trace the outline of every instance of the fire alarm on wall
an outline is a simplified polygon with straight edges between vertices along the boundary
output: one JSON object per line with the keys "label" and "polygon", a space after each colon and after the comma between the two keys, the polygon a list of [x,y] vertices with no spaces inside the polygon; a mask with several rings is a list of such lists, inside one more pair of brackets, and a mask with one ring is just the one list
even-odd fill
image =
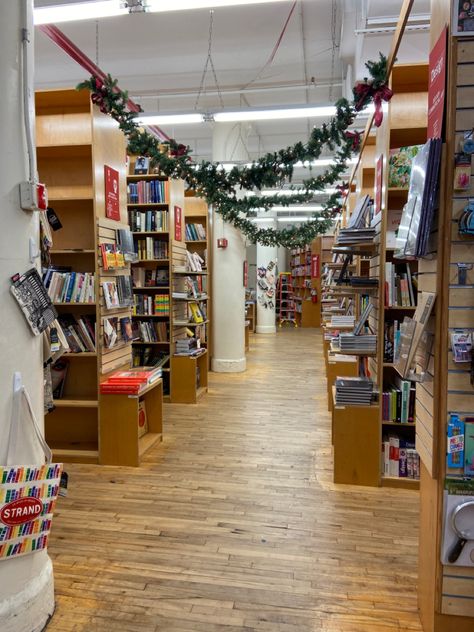
{"label": "fire alarm on wall", "polygon": [[218,248],[223,248],[223,249],[227,248],[228,244],[228,240],[225,238],[220,238],[217,240],[217,244]]}

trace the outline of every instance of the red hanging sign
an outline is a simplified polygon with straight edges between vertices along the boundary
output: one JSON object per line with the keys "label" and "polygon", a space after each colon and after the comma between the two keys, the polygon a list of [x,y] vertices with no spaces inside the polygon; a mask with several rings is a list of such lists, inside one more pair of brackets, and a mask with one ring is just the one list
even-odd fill
{"label": "red hanging sign", "polygon": [[177,241],[181,241],[182,239],[182,211],[181,207],[177,206],[174,206],[174,218],[175,236],[175,240]]}
{"label": "red hanging sign", "polygon": [[243,286],[246,288],[248,285],[248,262],[246,259],[243,263]]}
{"label": "red hanging sign", "polygon": [[378,214],[382,209],[382,199],[383,177],[383,155],[380,155],[376,163],[375,193],[375,202],[374,215]]}
{"label": "red hanging sign", "polygon": [[318,254],[313,254],[311,257],[311,277],[314,278],[319,278],[320,276],[320,255]]}
{"label": "red hanging sign", "polygon": [[441,138],[443,122],[445,99],[446,71],[447,27],[445,27],[429,55],[429,77],[428,100],[428,112],[427,135],[427,139],[437,138]]}
{"label": "red hanging sign", "polygon": [[105,211],[106,217],[113,220],[120,221],[119,189],[119,173],[120,172],[104,164],[105,197]]}

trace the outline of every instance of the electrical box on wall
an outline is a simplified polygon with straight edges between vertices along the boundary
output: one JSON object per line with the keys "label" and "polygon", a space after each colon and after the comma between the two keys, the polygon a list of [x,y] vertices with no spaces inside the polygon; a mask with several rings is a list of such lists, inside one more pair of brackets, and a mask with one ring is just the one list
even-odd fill
{"label": "electrical box on wall", "polygon": [[47,190],[45,184],[34,182],[22,182],[20,185],[20,205],[23,210],[33,211],[38,210],[46,211],[48,199],[47,198]]}
{"label": "electrical box on wall", "polygon": [[217,240],[217,244],[218,248],[222,248],[223,249],[227,248],[228,244],[228,240],[225,238],[220,238]]}

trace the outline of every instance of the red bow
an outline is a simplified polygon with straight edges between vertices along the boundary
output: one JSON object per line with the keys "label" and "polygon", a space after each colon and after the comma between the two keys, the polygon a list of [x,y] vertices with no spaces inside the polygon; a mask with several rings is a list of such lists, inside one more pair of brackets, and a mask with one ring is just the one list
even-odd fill
{"label": "red bow", "polygon": [[346,131],[345,136],[348,140],[352,140],[352,148],[355,152],[359,149],[361,141],[361,137],[362,135],[361,133],[356,131],[352,132],[353,131]]}
{"label": "red bow", "polygon": [[374,91],[373,98],[374,103],[375,107],[375,112],[374,123],[376,127],[380,127],[383,119],[382,101],[389,102],[393,95],[393,91],[385,84],[384,84]]}
{"label": "red bow", "polygon": [[336,188],[344,197],[347,196],[348,192],[348,183],[344,183],[344,184],[337,185]]}
{"label": "red bow", "polygon": [[186,155],[188,150],[187,146],[183,144],[178,144],[178,145],[172,148],[170,148],[170,156],[175,157],[181,157]]}
{"label": "red bow", "polygon": [[375,88],[374,88],[373,83],[363,82],[358,82],[355,86],[353,91],[356,101],[354,107],[356,111],[362,110],[370,99],[374,101],[375,111],[374,123],[376,127],[380,126],[383,120],[382,101],[389,102],[394,93],[386,84],[382,84]]}

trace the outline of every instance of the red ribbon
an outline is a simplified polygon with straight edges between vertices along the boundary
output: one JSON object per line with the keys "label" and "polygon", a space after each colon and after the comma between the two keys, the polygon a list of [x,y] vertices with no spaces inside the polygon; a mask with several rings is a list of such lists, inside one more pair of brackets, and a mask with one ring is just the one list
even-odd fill
{"label": "red ribbon", "polygon": [[376,127],[380,127],[383,119],[382,101],[389,102],[393,95],[393,91],[385,84],[384,84],[373,93],[373,98],[375,109],[374,123]]}
{"label": "red ribbon", "polygon": [[352,132],[353,131],[348,131],[344,134],[348,140],[351,139],[352,141],[352,148],[355,152],[359,149],[361,141],[361,133],[356,131]]}
{"label": "red ribbon", "polygon": [[170,148],[170,156],[175,157],[181,157],[186,155],[188,150],[187,146],[184,146],[186,145],[179,143],[176,147]]}
{"label": "red ribbon", "polygon": [[373,100],[375,108],[374,124],[377,128],[381,125],[383,118],[382,105],[382,101],[389,102],[393,95],[393,91],[384,83],[376,88],[373,87],[373,83],[359,82],[354,86],[354,94],[356,101],[354,107],[356,111],[360,111],[367,103],[371,99]]}

